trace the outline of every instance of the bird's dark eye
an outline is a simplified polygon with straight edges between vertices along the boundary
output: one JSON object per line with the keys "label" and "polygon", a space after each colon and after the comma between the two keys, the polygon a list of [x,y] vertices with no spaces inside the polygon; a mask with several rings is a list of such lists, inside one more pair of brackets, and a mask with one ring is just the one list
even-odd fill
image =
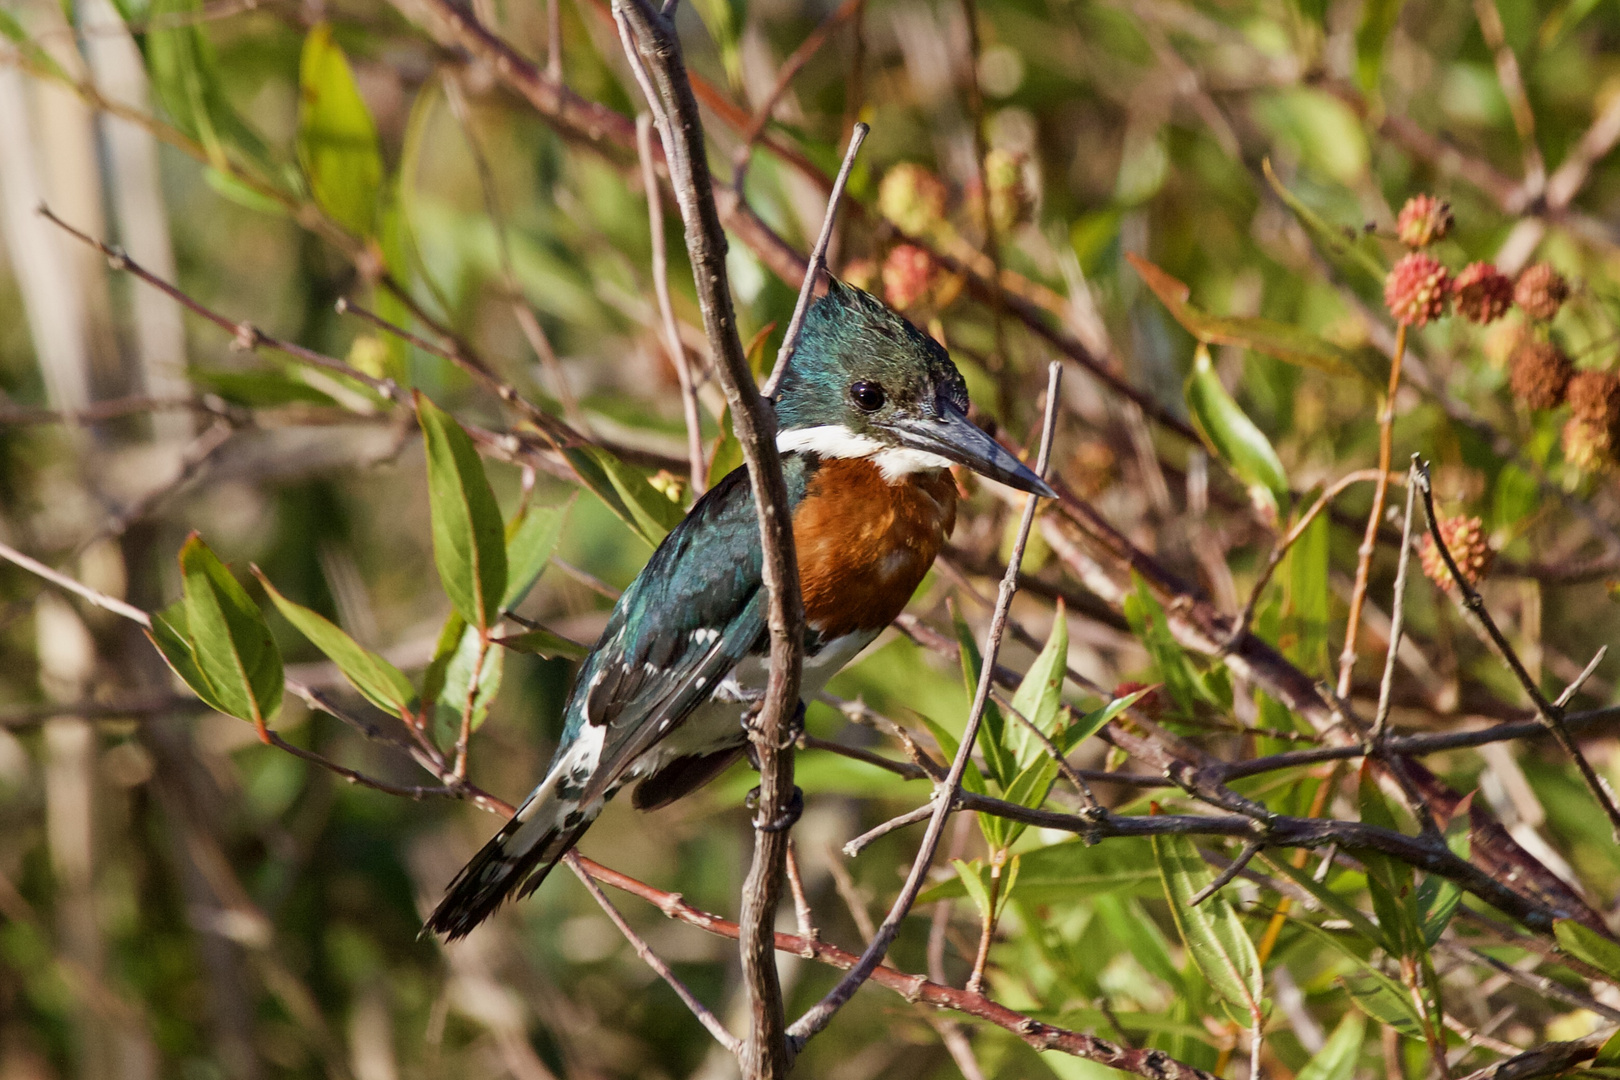
{"label": "bird's dark eye", "polygon": [[886,395],[882,386],[878,383],[866,381],[861,381],[853,384],[850,389],[850,397],[858,407],[867,412],[873,412],[879,409],[885,404]]}

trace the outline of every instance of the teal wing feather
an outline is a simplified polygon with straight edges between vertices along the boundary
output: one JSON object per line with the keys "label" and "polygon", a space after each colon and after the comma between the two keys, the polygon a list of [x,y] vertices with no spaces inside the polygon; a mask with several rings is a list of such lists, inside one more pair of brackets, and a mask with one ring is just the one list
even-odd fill
{"label": "teal wing feather", "polygon": [[[559,759],[586,725],[606,725],[603,749],[582,796],[586,800],[609,789],[637,757],[661,739],[710,696],[719,682],[744,658],[763,649],[766,638],[766,596],[762,586],[758,525],[746,469],[737,469],[699,499],[685,519],[666,538],[616,606],[598,644],[583,665],[568,706]],[[791,502],[801,499],[813,465],[795,454],[783,460]]]}

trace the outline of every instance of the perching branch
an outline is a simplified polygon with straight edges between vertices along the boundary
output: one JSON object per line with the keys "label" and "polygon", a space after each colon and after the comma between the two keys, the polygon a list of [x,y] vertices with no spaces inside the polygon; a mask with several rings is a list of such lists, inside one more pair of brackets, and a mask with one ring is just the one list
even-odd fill
{"label": "perching branch", "polygon": [[672,22],[644,0],[615,0],[613,10],[627,57],[655,118],[685,229],[685,238],[706,330],[747,468],[759,522],[762,552],[762,577],[769,601],[770,677],[762,706],[749,731],[761,773],[755,824],[755,854],[743,892],[741,949],[752,1019],[743,1054],[743,1073],[748,1078],[784,1076],[790,1064],[780,989],[771,938],[789,836],[773,824],[786,816],[794,792],[792,747],[782,736],[798,706],[804,627],[789,502],[776,445],[774,417],[756,390],[737,329],[725,261],[727,243],[715,201],[700,118]]}

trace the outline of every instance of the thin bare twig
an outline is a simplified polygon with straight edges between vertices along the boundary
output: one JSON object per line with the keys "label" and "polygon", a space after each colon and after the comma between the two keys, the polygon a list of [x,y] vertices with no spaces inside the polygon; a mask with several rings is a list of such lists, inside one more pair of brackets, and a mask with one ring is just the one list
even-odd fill
{"label": "thin bare twig", "polygon": [[643,961],[664,980],[715,1039],[729,1052],[736,1054],[741,1050],[741,1043],[708,1008],[699,1001],[688,987],[678,979],[668,966],[635,931],[602,890],[593,876],[582,864],[583,860],[576,852],[570,851],[563,859]]}
{"label": "thin bare twig", "polygon": [[691,490],[700,495],[707,487],[707,473],[697,390],[670,297],[661,189],[653,163],[651,118],[645,112],[637,115],[636,131],[643,186],[648,205],[649,229],[652,247],[651,272],[663,333],[665,350],[676,372],[681,394],[687,435]]}
{"label": "thin bare twig", "polygon": [[[960,744],[945,781],[936,790],[929,824],[905,884],[860,960],[824,998],[791,1025],[790,1036],[799,1046],[825,1027],[877,967],[898,932],[899,925],[915,901],[939,845],[946,819],[953,807],[989,696],[990,685],[1018,576],[1018,569],[1034,518],[1038,497],[1028,496],[983,650],[982,672]],[[1049,463],[1061,381],[1061,365],[1055,362],[1049,365],[1047,402],[1036,471],[1043,476]]]}
{"label": "thin bare twig", "polygon": [[1376,713],[1369,738],[1376,746],[1384,736],[1390,710],[1397,655],[1402,639],[1404,627],[1405,596],[1412,541],[1412,526],[1416,496],[1416,485],[1412,481],[1416,468],[1416,454],[1409,472],[1403,523],[1401,550],[1393,592],[1390,633]]}
{"label": "thin bare twig", "polygon": [[1373,500],[1358,557],[1338,675],[1337,695],[1341,698],[1349,697],[1357,653],[1357,643],[1362,609],[1369,584],[1371,564],[1383,515],[1393,448],[1393,426],[1407,339],[1407,327],[1404,323],[1398,326],[1388,385],[1379,418],[1379,459]]}
{"label": "thin bare twig", "polygon": [[1456,587],[1460,606],[1471,615],[1484,630],[1532,702],[1539,718],[1574,762],[1588,788],[1607,816],[1620,843],[1620,806],[1616,805],[1613,795],[1581,751],[1564,724],[1564,708],[1547,699],[1487,610],[1481,596],[1460,570],[1440,531],[1427,464],[1421,463],[1416,466],[1415,476],[1423,497],[1430,535]]}
{"label": "thin bare twig", "polygon": [[819,930],[815,927],[812,909],[806,894],[796,855],[796,846],[790,842],[785,863],[786,874],[794,904],[797,924],[800,935],[810,940],[819,939]]}
{"label": "thin bare twig", "polygon": [[820,273],[824,266],[840,201],[859,150],[870,130],[866,123],[857,123],[852,131],[846,153],[829,197],[820,232],[812,250],[793,313],[787,328],[771,373],[761,391],[768,399],[774,395],[794,349]]}

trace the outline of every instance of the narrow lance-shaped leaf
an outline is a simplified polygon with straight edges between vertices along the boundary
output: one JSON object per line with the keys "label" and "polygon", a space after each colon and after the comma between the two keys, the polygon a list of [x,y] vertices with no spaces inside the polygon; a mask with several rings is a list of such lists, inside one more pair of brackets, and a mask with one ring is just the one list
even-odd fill
{"label": "narrow lance-shaped leaf", "polygon": [[[477,686],[472,695],[471,730],[477,731],[487,717],[488,710],[498,692],[504,671],[505,652],[491,643],[486,649],[476,628],[469,625],[459,614],[452,612],[443,628],[432,659],[424,673],[422,701],[435,717],[435,735],[446,743],[458,738],[462,715],[467,707],[475,667],[477,671]],[[480,649],[485,654],[479,659]]]}
{"label": "narrow lance-shaped leaf", "polygon": [[415,693],[409,679],[388,660],[362,646],[343,630],[316,612],[285,598],[256,567],[255,573],[272,601],[287,620],[338,666],[345,677],[365,698],[380,709],[402,718],[409,714],[415,701]]}
{"label": "narrow lance-shaped leaf", "polygon": [[[1048,640],[1028,670],[1011,700],[1012,708],[1032,723],[1044,734],[1052,737],[1062,703],[1062,691],[1067,672],[1069,637],[1065,606],[1060,598],[1056,605],[1053,624]],[[1047,750],[1023,723],[1016,723],[1007,737],[1018,767],[1024,768],[1037,759],[1047,756]]]}
{"label": "narrow lance-shaped leaf", "polygon": [[1214,369],[1207,345],[1201,342],[1195,351],[1194,365],[1185,385],[1187,401],[1195,425],[1212,451],[1230,466],[1249,488],[1252,496],[1269,504],[1274,519],[1278,510],[1288,504],[1290,495],[1286,472],[1265,434],[1253,423],[1226,389]]}
{"label": "narrow lance-shaped leaf", "polygon": [[230,711],[218,697],[213,687],[203,675],[198,665],[192,645],[184,599],[162,610],[153,613],[151,626],[146,632],[149,639],[176,675],[206,704],[218,712],[229,715]]}
{"label": "narrow lance-shaped leaf", "polygon": [[506,526],[508,581],[501,607],[509,610],[522,601],[546,567],[557,547],[574,498],[560,506],[531,506]]}
{"label": "narrow lance-shaped leaf", "polygon": [[1365,1034],[1365,1022],[1360,1014],[1347,1011],[1325,1044],[1296,1075],[1295,1080],[1353,1080]]}
{"label": "narrow lance-shaped leaf", "polygon": [[[978,748],[984,756],[987,777],[1004,792],[1016,773],[1016,763],[1008,744],[1006,719],[993,701],[986,700],[978,735]],[[959,647],[959,656],[964,685],[970,699],[975,696],[982,669],[982,660],[971,629],[958,611],[953,611],[953,623]]]}
{"label": "narrow lance-shaped leaf", "polygon": [[498,620],[507,581],[506,543],[502,520],[481,461],[469,437],[449,414],[417,391],[416,407],[426,449],[434,555],[443,586],[456,611],[471,625],[487,632]]}
{"label": "narrow lance-shaped leaf", "polygon": [[[1262,161],[1263,172],[1273,191],[1295,216],[1325,256],[1344,271],[1358,289],[1369,294],[1381,290],[1387,270],[1376,251],[1376,243],[1353,228],[1335,226],[1322,218],[1280,182],[1272,169],[1269,158]],[[1358,371],[1377,387],[1387,383],[1388,365],[1379,354],[1358,350]]]}
{"label": "narrow lance-shaped leaf", "polygon": [[1130,252],[1125,257],[1178,323],[1201,343],[1242,346],[1294,365],[1312,368],[1331,375],[1357,377],[1379,386],[1387,382],[1388,361],[1371,346],[1344,347],[1300,327],[1263,318],[1215,316],[1189,303],[1191,288],[1156,265]]}
{"label": "narrow lance-shaped leaf", "polygon": [[589,646],[564,637],[543,627],[536,627],[518,633],[492,638],[493,642],[509,650],[537,655],[547,658],[582,659],[589,653]]}
{"label": "narrow lance-shaped leaf", "polygon": [[574,447],[565,449],[564,454],[578,479],[651,547],[655,547],[684,517],[681,507],[651,485],[644,476],[605,450],[595,447]]}
{"label": "narrow lance-shaped leaf", "polygon": [[195,532],[182,547],[180,556],[187,627],[197,670],[212,689],[215,701],[230,715],[253,722],[263,731],[281,704],[284,677],[281,658],[260,611],[240,585]]}
{"label": "narrow lance-shaped leaf", "polygon": [[1261,1015],[1262,983],[1260,963],[1252,942],[1229,902],[1218,891],[1194,907],[1191,900],[1215,880],[1190,838],[1170,835],[1153,837],[1153,849],[1176,925],[1202,975],[1227,1003],[1242,1013],[1244,1020]]}
{"label": "narrow lance-shaped leaf", "polygon": [[1616,978],[1620,978],[1620,944],[1575,920],[1569,919],[1559,919],[1554,922],[1555,937],[1562,951]]}
{"label": "narrow lance-shaped leaf", "polygon": [[330,24],[319,23],[309,31],[302,51],[299,76],[300,102],[297,137],[298,155],[316,202],[331,218],[359,237],[374,234],[384,170],[376,127],[341,48],[333,41]]}

